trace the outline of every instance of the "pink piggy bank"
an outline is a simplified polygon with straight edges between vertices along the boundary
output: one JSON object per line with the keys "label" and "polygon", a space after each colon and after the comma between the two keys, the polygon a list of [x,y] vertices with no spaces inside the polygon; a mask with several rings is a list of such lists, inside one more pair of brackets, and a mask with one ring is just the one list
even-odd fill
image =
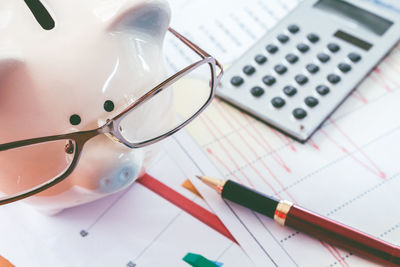
{"label": "pink piggy bank", "polygon": [[[52,0],[32,0],[33,6],[28,6],[27,1],[2,0],[0,6],[0,64],[0,144],[29,139],[95,129],[105,124],[108,119],[117,115],[133,102],[166,78],[162,49],[164,37],[168,29],[170,14],[168,5],[163,0],[70,0],[66,1]],[[78,164],[67,179],[25,200],[43,212],[56,213],[63,209],[95,200],[127,187],[143,172],[144,167],[155,150],[154,146],[132,149],[116,141],[112,136],[101,134],[88,141],[82,150]],[[0,197],[9,196],[43,183],[39,180],[54,176],[52,170],[61,161],[72,161],[65,152],[60,159],[50,146],[44,145],[33,150],[27,149],[0,155]],[[153,103],[154,113],[162,113],[165,119],[161,121],[153,121],[150,113],[144,113],[125,127],[151,131],[168,126],[171,100],[170,94],[166,93]],[[62,146],[67,148],[69,144],[65,140]],[[40,15],[36,9],[42,9]]]}

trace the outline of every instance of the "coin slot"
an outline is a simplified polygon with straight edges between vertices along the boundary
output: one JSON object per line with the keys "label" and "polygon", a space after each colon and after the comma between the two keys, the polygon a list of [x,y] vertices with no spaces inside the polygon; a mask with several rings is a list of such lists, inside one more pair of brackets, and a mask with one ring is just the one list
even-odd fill
{"label": "coin slot", "polygon": [[24,0],[24,2],[25,2],[37,21],[41,26],[44,30],[52,30],[55,26],[55,22],[48,11],[42,3],[38,0]]}

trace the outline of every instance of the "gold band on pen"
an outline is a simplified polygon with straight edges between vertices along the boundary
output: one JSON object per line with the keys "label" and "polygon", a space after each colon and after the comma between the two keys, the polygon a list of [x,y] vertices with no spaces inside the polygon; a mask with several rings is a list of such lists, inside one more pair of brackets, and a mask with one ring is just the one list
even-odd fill
{"label": "gold band on pen", "polygon": [[293,205],[293,203],[286,200],[281,200],[278,204],[274,214],[274,220],[278,223],[283,226],[285,225],[286,217],[290,210]]}

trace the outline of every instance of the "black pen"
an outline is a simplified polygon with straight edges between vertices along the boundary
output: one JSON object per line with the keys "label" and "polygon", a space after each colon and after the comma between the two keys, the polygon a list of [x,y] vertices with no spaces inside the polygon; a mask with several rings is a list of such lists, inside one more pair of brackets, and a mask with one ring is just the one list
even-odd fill
{"label": "black pen", "polygon": [[278,223],[283,226],[288,226],[333,245],[338,246],[364,257],[389,265],[400,265],[400,247],[391,244],[332,220],[302,208],[286,200],[281,200],[263,194],[230,180],[225,181],[218,179],[205,176],[196,176],[203,182],[217,191],[223,198],[231,201],[274,219]]}

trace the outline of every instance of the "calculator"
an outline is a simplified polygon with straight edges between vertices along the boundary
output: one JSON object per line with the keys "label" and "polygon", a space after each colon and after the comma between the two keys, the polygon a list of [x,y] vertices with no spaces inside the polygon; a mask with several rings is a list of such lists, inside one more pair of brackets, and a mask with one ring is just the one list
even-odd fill
{"label": "calculator", "polygon": [[223,80],[217,90],[217,96],[302,143],[306,142],[309,138],[346,98],[361,81],[400,39],[400,1],[377,1],[361,0],[357,1],[331,0],[305,0],[300,4],[233,64],[226,72]]}

